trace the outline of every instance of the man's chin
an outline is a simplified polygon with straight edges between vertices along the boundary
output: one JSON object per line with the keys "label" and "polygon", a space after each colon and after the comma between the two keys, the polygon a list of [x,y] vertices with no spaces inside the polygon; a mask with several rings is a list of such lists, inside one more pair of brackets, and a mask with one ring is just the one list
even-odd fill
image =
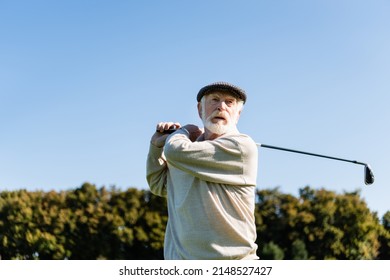
{"label": "man's chin", "polygon": [[215,124],[208,124],[204,126],[212,133],[220,136],[221,135],[225,134],[231,131],[233,131],[233,127],[225,125]]}

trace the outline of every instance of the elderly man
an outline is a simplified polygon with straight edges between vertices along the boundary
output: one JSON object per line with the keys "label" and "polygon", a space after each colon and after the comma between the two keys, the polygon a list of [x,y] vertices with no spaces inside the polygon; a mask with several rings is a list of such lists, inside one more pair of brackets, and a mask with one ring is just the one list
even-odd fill
{"label": "elderly man", "polygon": [[[147,162],[147,181],[153,194],[167,197],[168,207],[168,221],[165,236],[164,259],[257,259],[256,230],[254,216],[255,192],[258,152],[255,142],[248,136],[239,132],[236,126],[247,97],[245,92],[238,87],[224,82],[220,82],[204,86],[197,95],[199,117],[203,120],[204,130],[190,124],[185,126],[172,122],[160,122],[157,126],[157,130],[152,137]],[[172,135],[165,132],[173,127],[178,128]]]}

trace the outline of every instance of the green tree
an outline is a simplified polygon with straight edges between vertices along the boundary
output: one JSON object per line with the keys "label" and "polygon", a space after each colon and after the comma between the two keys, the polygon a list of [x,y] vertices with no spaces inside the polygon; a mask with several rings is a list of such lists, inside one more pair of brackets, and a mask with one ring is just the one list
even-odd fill
{"label": "green tree", "polygon": [[380,241],[380,246],[378,259],[385,260],[390,260],[390,211],[387,211],[384,215],[382,219],[382,229],[381,229],[379,241]]}
{"label": "green tree", "polygon": [[[285,259],[296,259],[298,247],[302,258],[306,257],[305,250],[309,259],[375,259],[378,253],[380,224],[375,214],[370,212],[365,202],[361,198],[359,192],[339,194],[322,189],[316,190],[306,187],[301,189],[298,197],[280,193],[278,189],[258,191],[258,201],[256,211],[258,238],[258,244],[273,242],[283,250]],[[301,240],[298,244],[296,240]]]}
{"label": "green tree", "polygon": [[[308,250],[315,259],[375,259],[377,255],[379,245],[378,238],[378,230],[380,226],[379,222],[375,214],[370,212],[365,202],[360,197],[360,193],[356,192],[346,193],[339,195],[331,191],[321,189],[315,191],[315,195],[312,199],[307,199],[307,205],[304,211],[310,211],[316,219],[306,226],[307,237],[306,241]],[[305,198],[305,192],[309,191],[309,187],[302,190],[301,198]]]}
{"label": "green tree", "polygon": [[308,252],[307,252],[305,243],[302,240],[298,239],[292,243],[291,251],[292,259],[295,260],[304,260],[308,259]]}
{"label": "green tree", "polygon": [[262,249],[261,254],[261,259],[268,260],[283,260],[284,258],[284,253],[283,251],[278,245],[271,241],[271,242],[265,244]]}
{"label": "green tree", "polygon": [[39,192],[28,192],[23,190],[12,192],[2,192],[0,195],[0,254],[3,259],[38,259],[65,258],[69,253],[63,245],[64,238],[61,234],[62,232],[64,215],[59,209],[63,195],[57,195],[52,192],[47,193]]}
{"label": "green tree", "polygon": [[79,188],[64,192],[28,192],[24,190],[12,192],[0,192],[0,257],[4,259],[161,259],[163,255],[163,242],[166,223],[167,219],[165,199],[161,199],[151,195],[149,191],[132,188],[122,191],[112,187],[109,191],[104,187],[97,189],[95,185],[85,183]]}

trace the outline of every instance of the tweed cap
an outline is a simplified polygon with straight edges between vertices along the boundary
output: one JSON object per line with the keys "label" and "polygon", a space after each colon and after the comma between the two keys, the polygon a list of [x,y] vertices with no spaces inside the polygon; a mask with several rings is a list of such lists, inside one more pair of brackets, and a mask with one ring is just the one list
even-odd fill
{"label": "tweed cap", "polygon": [[217,91],[228,92],[242,100],[245,104],[247,98],[246,94],[244,90],[234,85],[224,82],[217,82],[208,85],[200,89],[200,90],[197,95],[197,100],[199,103],[201,99],[204,95]]}

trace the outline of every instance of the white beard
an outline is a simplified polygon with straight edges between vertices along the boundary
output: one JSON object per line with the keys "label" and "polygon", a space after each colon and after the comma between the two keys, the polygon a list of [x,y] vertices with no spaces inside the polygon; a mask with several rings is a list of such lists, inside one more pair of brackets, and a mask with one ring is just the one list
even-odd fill
{"label": "white beard", "polygon": [[236,131],[236,127],[232,120],[227,120],[228,124],[214,123],[210,120],[215,116],[214,114],[210,115],[206,120],[205,117],[205,113],[203,109],[202,112],[202,121],[204,125],[204,127],[210,131],[212,133],[218,135],[222,135],[232,131]]}
{"label": "white beard", "polygon": [[232,130],[231,126],[217,123],[213,123],[209,120],[207,120],[204,123],[205,128],[207,128],[210,132],[214,134],[221,135],[225,134],[230,131]]}

